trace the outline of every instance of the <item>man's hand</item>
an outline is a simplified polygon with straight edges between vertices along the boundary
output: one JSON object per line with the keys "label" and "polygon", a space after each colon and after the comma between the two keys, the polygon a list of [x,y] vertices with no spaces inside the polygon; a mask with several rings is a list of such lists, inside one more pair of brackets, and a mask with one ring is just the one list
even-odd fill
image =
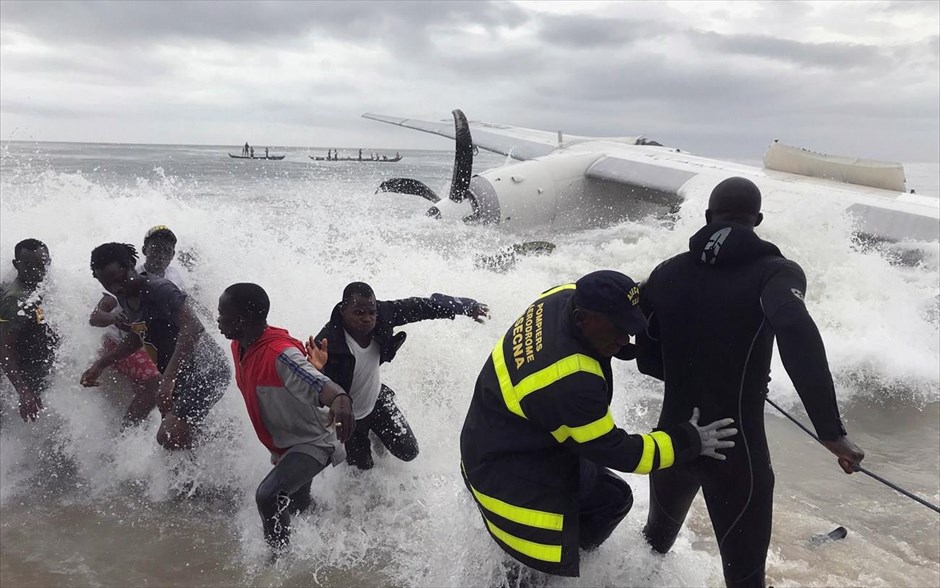
{"label": "man's hand", "polygon": [[175,380],[168,378],[162,378],[161,381],[157,397],[157,406],[161,414],[164,418],[171,413],[173,406],[173,391],[175,384]]}
{"label": "man's hand", "polygon": [[82,374],[80,382],[83,387],[95,387],[100,385],[99,379],[103,370],[95,363]]}
{"label": "man's hand", "polygon": [[821,441],[822,444],[832,453],[838,457],[838,462],[840,466],[846,474],[854,473],[860,462],[864,459],[865,453],[845,436],[843,436],[838,439],[831,441]]}
{"label": "man's hand", "polygon": [[331,422],[335,422],[336,433],[339,441],[345,443],[351,436],[355,429],[355,419],[352,410],[351,398],[347,394],[340,394],[335,397],[330,407],[330,416]]}
{"label": "man's hand", "polygon": [[320,342],[318,346],[311,335],[305,345],[307,353],[307,359],[318,371],[322,371],[328,360],[328,340],[324,337]]}
{"label": "man's hand", "polygon": [[489,314],[488,305],[481,303],[477,303],[471,311],[469,316],[479,323],[484,323],[485,319],[489,318]]}
{"label": "man's hand", "polygon": [[27,388],[19,392],[19,413],[24,422],[34,421],[38,418],[39,414],[43,407],[40,397],[35,391]]}
{"label": "man's hand", "polygon": [[695,407],[690,422],[698,432],[701,444],[701,450],[700,455],[719,460],[725,460],[726,456],[717,452],[717,450],[734,447],[735,443],[732,441],[723,441],[722,439],[736,435],[738,430],[734,428],[726,428],[733,424],[734,419],[728,418],[716,421],[702,427],[698,426],[699,413],[699,409]]}

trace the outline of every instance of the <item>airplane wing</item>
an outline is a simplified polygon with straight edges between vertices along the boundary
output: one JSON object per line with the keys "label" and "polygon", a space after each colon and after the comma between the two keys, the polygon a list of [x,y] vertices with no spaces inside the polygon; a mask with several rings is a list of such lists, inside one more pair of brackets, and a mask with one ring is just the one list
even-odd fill
{"label": "airplane wing", "polygon": [[[940,199],[906,192],[903,169],[899,164],[853,160],[822,155],[774,143],[770,146],[763,168],[701,157],[667,148],[641,148],[621,147],[609,150],[588,167],[584,175],[588,178],[646,190],[651,194],[674,195],[683,199],[694,193],[706,193],[721,180],[733,176],[747,177],[757,184],[768,201],[787,202],[796,198],[830,197],[846,204],[846,210],[856,217],[859,229],[866,233],[894,241],[911,240],[930,242],[940,239]],[[772,160],[782,150],[802,152],[789,165],[779,165]],[[801,174],[794,167],[806,167]],[[820,169],[807,169],[814,165]]]}
{"label": "airplane wing", "polygon": [[[521,162],[476,174],[489,183],[500,212],[498,221],[541,226],[568,216],[557,213],[593,202],[603,203],[609,213],[619,200],[628,205],[638,200],[672,208],[691,197],[706,195],[721,179],[740,175],[754,181],[770,202],[786,203],[805,198],[831,198],[845,205],[845,209],[857,219],[860,232],[894,241],[913,240],[930,242],[940,240],[940,199],[907,193],[902,165],[831,156],[773,143],[760,167],[701,157],[639,137],[586,137],[476,121],[469,123],[474,146],[509,156]],[[365,113],[364,118],[456,139],[453,120],[428,121]],[[603,200],[612,185],[620,198]],[[572,177],[582,176],[589,184],[571,184]],[[551,189],[554,182],[568,182],[557,190]],[[572,192],[570,185],[582,186]]]}
{"label": "airplane wing", "polygon": [[[546,155],[552,152],[560,146],[558,133],[470,120],[469,124],[475,147],[509,156],[517,160],[527,160]],[[453,120],[429,121],[409,119],[365,112],[361,117],[454,139],[455,131]],[[584,137],[562,136],[565,141]]]}

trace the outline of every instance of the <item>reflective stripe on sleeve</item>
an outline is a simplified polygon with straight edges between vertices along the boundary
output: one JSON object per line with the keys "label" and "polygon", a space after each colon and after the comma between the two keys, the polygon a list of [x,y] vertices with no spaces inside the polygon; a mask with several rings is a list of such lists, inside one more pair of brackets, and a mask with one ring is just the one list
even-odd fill
{"label": "reflective stripe on sleeve", "polygon": [[643,452],[640,460],[634,472],[638,474],[648,474],[651,472],[653,464],[655,452],[655,443],[652,437],[646,434],[641,435],[643,442]]}
{"label": "reflective stripe on sleeve", "polygon": [[532,527],[556,531],[562,531],[564,519],[564,515],[555,513],[516,506],[477,491],[471,484],[470,488],[478,502],[483,508],[513,522]]}
{"label": "reflective stripe on sleeve", "polygon": [[561,562],[562,548],[560,545],[550,545],[538,543],[519,538],[506,532],[495,525],[485,517],[483,517],[491,533],[501,541],[514,550],[531,558],[543,561],[557,563]]}
{"label": "reflective stripe on sleeve", "polygon": [[674,450],[671,438],[668,434],[662,431],[655,431],[650,435],[655,442],[659,453],[659,469],[664,469],[673,465],[674,461]]}
{"label": "reflective stripe on sleeve", "polygon": [[584,443],[601,437],[615,428],[615,424],[609,407],[605,416],[591,423],[585,425],[574,427],[563,425],[551,433],[560,444],[570,437],[579,443]]}
{"label": "reflective stripe on sleeve", "polygon": [[514,388],[517,401],[521,401],[525,396],[548,386],[568,376],[578,372],[585,372],[595,374],[603,379],[604,377],[602,369],[598,361],[586,355],[580,354],[573,354],[558,361],[551,365],[528,376],[519,382]]}

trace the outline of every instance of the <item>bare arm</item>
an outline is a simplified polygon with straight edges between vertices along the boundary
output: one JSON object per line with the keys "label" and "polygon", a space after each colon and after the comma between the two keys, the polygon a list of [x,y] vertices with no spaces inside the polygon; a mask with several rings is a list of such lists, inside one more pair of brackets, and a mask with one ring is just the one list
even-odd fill
{"label": "bare arm", "polygon": [[143,346],[143,342],[139,336],[135,333],[130,332],[126,334],[116,347],[109,352],[104,354],[89,367],[83,374],[80,381],[83,386],[88,387],[98,386],[101,373],[109,366],[131,355]]}
{"label": "bare arm", "polygon": [[106,327],[114,324],[114,320],[115,316],[113,312],[117,307],[117,300],[112,296],[105,294],[90,315],[89,324],[96,327]]}

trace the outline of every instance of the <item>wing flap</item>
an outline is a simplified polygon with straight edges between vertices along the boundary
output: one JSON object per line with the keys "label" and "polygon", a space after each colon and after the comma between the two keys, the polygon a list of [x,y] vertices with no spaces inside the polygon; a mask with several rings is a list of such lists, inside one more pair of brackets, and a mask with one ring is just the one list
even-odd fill
{"label": "wing flap", "polygon": [[678,196],[680,188],[697,174],[685,170],[677,169],[664,165],[657,165],[609,156],[605,156],[600,158],[588,168],[585,175],[589,178],[622,184],[672,194]]}

